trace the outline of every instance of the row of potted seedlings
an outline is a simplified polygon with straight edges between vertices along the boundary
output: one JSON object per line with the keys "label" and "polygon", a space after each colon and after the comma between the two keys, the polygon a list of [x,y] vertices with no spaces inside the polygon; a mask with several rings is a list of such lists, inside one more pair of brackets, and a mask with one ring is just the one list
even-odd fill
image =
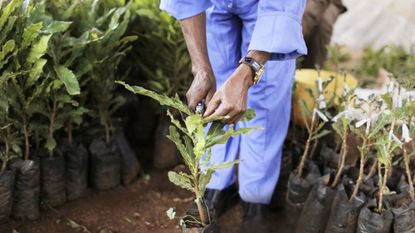
{"label": "row of potted seedlings", "polygon": [[[414,165],[411,158],[415,150],[413,139],[415,126],[414,116],[415,112],[415,100],[407,90],[396,82],[391,82],[385,91],[380,94],[374,94],[364,99],[358,97],[344,85],[342,96],[335,97],[341,102],[337,112],[332,118],[329,109],[333,101],[327,102],[323,95],[325,88],[331,80],[324,82],[319,79],[317,86],[317,93],[309,93],[315,97],[316,103],[313,110],[308,110],[304,102],[302,103],[304,119],[312,119],[305,122],[308,133],[308,137],[298,167],[291,172],[288,181],[285,207],[288,218],[296,227],[295,232],[301,233],[328,232],[326,233],[355,232],[364,233],[415,232],[415,210],[413,176]],[[320,149],[312,151],[313,143],[320,138]],[[337,136],[335,141],[332,140],[334,132]]]}
{"label": "row of potted seedlings", "polygon": [[[128,43],[136,38],[124,36],[128,24],[131,18],[130,3],[118,6],[114,6],[105,1],[98,3],[92,0],[80,1],[50,1],[12,0],[0,3],[0,94],[0,220],[7,220],[10,214],[15,218],[36,219],[39,215],[39,204],[52,207],[83,196],[86,192],[88,185],[100,190],[117,186],[121,181],[126,184],[136,177],[139,169],[139,164],[125,137],[113,120],[115,112],[124,102],[123,98],[116,96],[116,87],[113,81],[118,78],[117,67],[121,58],[129,48]],[[84,146],[89,144],[89,150]]]}

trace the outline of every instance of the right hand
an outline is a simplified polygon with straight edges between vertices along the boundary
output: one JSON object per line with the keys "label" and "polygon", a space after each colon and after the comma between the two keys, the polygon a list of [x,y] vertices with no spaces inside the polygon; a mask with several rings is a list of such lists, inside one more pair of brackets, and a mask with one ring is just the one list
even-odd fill
{"label": "right hand", "polygon": [[200,70],[193,72],[194,79],[189,89],[186,94],[187,102],[189,107],[194,111],[196,107],[196,105],[204,99],[205,101],[205,106],[209,103],[216,91],[216,81],[214,76],[213,71]]}

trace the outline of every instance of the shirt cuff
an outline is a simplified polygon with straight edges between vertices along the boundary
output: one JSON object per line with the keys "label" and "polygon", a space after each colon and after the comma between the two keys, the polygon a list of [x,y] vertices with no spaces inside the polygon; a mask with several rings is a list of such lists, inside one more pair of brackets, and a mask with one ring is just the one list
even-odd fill
{"label": "shirt cuff", "polygon": [[278,12],[280,13],[269,13],[258,16],[254,30],[248,50],[264,51],[271,53],[270,60],[283,60],[294,59],[299,56],[307,54],[307,48],[305,44],[302,32],[302,27],[299,19],[292,15]]}
{"label": "shirt cuff", "polygon": [[195,16],[207,10],[211,5],[211,4],[210,0],[196,0],[198,1],[192,0],[162,0],[160,4],[160,9],[165,11],[174,17],[178,20],[182,20],[190,17]]}

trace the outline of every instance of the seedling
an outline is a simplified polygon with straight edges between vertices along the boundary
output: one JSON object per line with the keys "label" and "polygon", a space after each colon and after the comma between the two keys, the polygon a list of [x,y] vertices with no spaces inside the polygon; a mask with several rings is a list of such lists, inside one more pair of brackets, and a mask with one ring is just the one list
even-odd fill
{"label": "seedling", "polygon": [[359,190],[364,178],[364,167],[366,163],[369,151],[373,148],[372,141],[384,127],[388,124],[389,120],[389,116],[386,114],[382,114],[381,103],[382,103],[376,95],[370,95],[367,100],[358,100],[358,103],[355,109],[357,112],[356,116],[358,116],[355,125],[351,125],[350,130],[362,140],[362,144],[358,147],[360,156],[359,176],[356,182],[356,185],[350,199],[354,198],[358,194]]}
{"label": "seedling", "polygon": [[85,48],[87,56],[82,61],[83,67],[89,67],[84,74],[88,76],[86,85],[86,89],[90,90],[87,103],[87,108],[93,110],[92,112],[98,120],[105,133],[105,140],[108,145],[112,142],[112,134],[114,130],[112,119],[114,113],[125,103],[125,99],[120,95],[115,95],[115,86],[114,82],[117,76],[118,66],[122,58],[131,47],[129,43],[135,40],[137,36],[124,36],[131,18],[131,11],[130,13],[131,1],[122,7],[110,8],[106,1],[85,0],[75,11],[74,15],[82,20],[77,20],[77,30],[83,31],[90,31],[90,37],[92,40]]}
{"label": "seedling", "polygon": [[[312,112],[309,109],[305,101],[302,98],[299,102],[302,108],[302,112],[305,125],[308,132],[308,136],[303,154],[301,158],[300,164],[298,168],[298,173],[299,177],[303,177],[304,168],[306,159],[307,159],[310,148],[311,142],[317,140],[322,137],[330,133],[330,131],[323,129],[324,125],[330,120],[323,112],[327,109],[327,104],[323,92],[326,87],[332,80],[330,79],[325,82],[319,77],[316,84],[316,88],[318,93],[317,98],[310,89],[309,92],[310,97],[316,100],[316,102]],[[307,122],[311,115],[311,123]]]}
{"label": "seedling", "polygon": [[360,113],[353,108],[354,104],[355,96],[353,92],[348,90],[346,82],[346,75],[345,77],[343,90],[343,94],[340,98],[341,104],[340,108],[341,112],[331,120],[334,122],[332,126],[335,131],[340,137],[342,142],[340,151],[338,169],[334,180],[331,187],[335,188],[338,184],[342,175],[345,164],[346,157],[348,152],[348,142],[347,140],[350,133],[350,125],[352,121],[358,117]]}
{"label": "seedling", "polygon": [[[192,216],[187,216],[186,223],[194,224],[198,226],[205,226],[211,223],[211,218],[205,210],[203,199],[206,187],[210,180],[212,175],[216,170],[226,168],[234,165],[240,161],[232,161],[220,164],[210,164],[210,160],[212,155],[211,148],[216,145],[226,143],[230,137],[248,133],[257,128],[240,128],[236,129],[232,123],[225,131],[223,120],[228,117],[206,118],[199,114],[191,112],[188,108],[178,97],[170,98],[164,95],[161,95],[138,86],[130,86],[122,82],[117,82],[132,92],[152,98],[156,100],[162,105],[175,109],[180,112],[180,119],[176,119],[170,111],[166,111],[170,119],[172,124],[169,129],[169,133],[168,138],[174,142],[182,157],[189,171],[188,173],[182,172],[178,173],[171,170],[168,174],[169,180],[173,183],[181,187],[190,191],[194,194],[195,202],[198,208],[199,218]],[[254,110],[249,110],[241,121],[246,121],[255,117]],[[175,218],[175,212],[171,209],[167,212],[170,218]],[[207,127],[210,123],[210,126],[206,133]]]}

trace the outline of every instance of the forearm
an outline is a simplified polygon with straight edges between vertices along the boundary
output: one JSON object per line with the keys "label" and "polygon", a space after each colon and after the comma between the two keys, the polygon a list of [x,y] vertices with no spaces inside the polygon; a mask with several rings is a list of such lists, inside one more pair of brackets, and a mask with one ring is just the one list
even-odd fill
{"label": "forearm", "polygon": [[192,63],[192,71],[195,76],[199,72],[212,72],[211,64],[210,63],[207,50],[206,37],[206,16],[204,12],[200,14],[180,21],[181,27],[191,59]]}
{"label": "forearm", "polygon": [[270,56],[270,53],[262,51],[258,51],[252,50],[254,51],[249,51],[247,56],[253,58],[258,62],[263,65],[267,62]]}

